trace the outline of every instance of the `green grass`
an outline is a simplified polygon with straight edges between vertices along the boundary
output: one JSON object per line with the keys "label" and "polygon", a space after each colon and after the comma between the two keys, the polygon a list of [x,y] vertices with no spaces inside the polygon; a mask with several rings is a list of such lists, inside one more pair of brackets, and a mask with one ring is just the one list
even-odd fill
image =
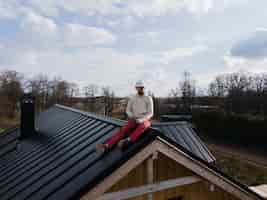
{"label": "green grass", "polygon": [[222,155],[221,153],[214,153],[214,154],[217,159],[217,164],[218,168],[222,170],[225,173],[232,177],[236,180],[244,184],[251,186],[251,185],[255,185],[266,184],[267,180],[267,168],[248,163],[248,162],[240,160],[236,158]]}

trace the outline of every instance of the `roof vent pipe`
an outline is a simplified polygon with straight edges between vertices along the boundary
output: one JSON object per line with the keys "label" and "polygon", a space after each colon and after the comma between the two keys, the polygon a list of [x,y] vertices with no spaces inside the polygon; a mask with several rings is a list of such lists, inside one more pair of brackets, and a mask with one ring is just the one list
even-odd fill
{"label": "roof vent pipe", "polygon": [[21,106],[21,117],[20,128],[21,132],[20,139],[28,137],[34,134],[35,132],[35,98],[31,93],[27,93],[22,96],[20,104]]}

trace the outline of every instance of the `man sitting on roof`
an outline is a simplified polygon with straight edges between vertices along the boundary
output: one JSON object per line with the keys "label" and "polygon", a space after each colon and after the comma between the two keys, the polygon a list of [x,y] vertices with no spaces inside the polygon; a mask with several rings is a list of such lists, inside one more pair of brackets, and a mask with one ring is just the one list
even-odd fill
{"label": "man sitting on roof", "polygon": [[144,94],[144,85],[142,81],[138,81],[135,86],[136,90],[137,90],[137,94],[132,97],[128,102],[126,110],[128,117],[127,123],[123,127],[104,143],[98,144],[96,147],[97,151],[103,152],[108,149],[112,147],[116,144],[121,148],[127,146],[131,143],[135,142],[144,132],[147,128],[151,126],[151,119],[153,116],[153,102],[152,97],[148,96]]}

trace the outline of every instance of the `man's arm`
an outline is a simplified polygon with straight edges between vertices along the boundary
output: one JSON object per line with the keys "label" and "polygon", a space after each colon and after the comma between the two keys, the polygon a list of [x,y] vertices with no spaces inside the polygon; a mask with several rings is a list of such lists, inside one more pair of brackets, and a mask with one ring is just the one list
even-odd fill
{"label": "man's arm", "polygon": [[129,118],[133,118],[132,105],[132,99],[131,97],[128,101],[127,105],[126,112]]}
{"label": "man's arm", "polygon": [[149,98],[148,97],[147,108],[147,112],[145,113],[143,117],[137,119],[137,122],[140,123],[144,122],[144,121],[149,119],[153,117],[154,113],[154,108],[153,101],[152,97],[148,96]]}

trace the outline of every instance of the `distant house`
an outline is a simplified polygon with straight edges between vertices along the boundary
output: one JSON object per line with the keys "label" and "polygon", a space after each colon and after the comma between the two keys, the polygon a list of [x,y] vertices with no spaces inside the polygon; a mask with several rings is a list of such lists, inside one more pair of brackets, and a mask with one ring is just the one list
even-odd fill
{"label": "distant house", "polygon": [[211,105],[199,105],[193,104],[195,105],[191,105],[191,110],[194,111],[200,111],[204,112],[211,111],[217,111],[219,110],[219,106]]}
{"label": "distant house", "polygon": [[[36,119],[34,132],[26,125],[21,129],[17,128],[4,135],[10,137],[3,138],[0,147],[0,187],[0,194],[1,200],[21,200],[25,199],[32,200],[56,200],[79,199],[85,200],[106,199],[123,199],[184,200],[190,200],[194,199],[201,200],[241,200],[264,199],[245,185],[233,180],[218,170],[214,164],[215,158],[194,131],[189,123],[183,122],[170,122],[154,123],[151,128],[147,130],[143,137],[125,151],[115,148],[105,154],[100,154],[95,151],[95,145],[105,140],[121,127],[124,121],[105,117],[59,105],[56,105],[41,113]],[[1,145],[6,148],[11,145],[9,149],[4,151]]]}

